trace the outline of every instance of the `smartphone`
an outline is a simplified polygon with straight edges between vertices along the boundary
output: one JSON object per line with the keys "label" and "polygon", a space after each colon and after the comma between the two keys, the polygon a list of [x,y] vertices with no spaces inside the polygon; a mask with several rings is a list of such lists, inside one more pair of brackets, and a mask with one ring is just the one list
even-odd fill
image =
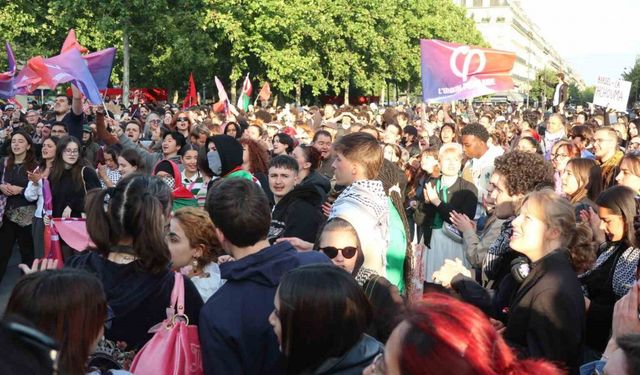
{"label": "smartphone", "polygon": [[616,124],[618,121],[617,114],[615,113],[609,113],[609,124],[614,125],[612,124]]}

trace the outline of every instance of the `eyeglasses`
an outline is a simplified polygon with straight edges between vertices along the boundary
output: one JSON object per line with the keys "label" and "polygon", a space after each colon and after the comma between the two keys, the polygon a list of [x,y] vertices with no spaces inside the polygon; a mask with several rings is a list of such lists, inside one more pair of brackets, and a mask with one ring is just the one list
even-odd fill
{"label": "eyeglasses", "polygon": [[79,150],[77,149],[65,149],[64,152],[65,154],[70,155],[77,155],[79,154]]}
{"label": "eyeglasses", "polygon": [[342,255],[345,259],[349,259],[353,258],[356,254],[357,252],[357,248],[352,246],[345,247],[343,248],[339,248],[328,246],[329,247],[325,247],[318,249],[321,251],[326,254],[329,258],[333,259],[337,256],[339,251],[343,254]]}
{"label": "eyeglasses", "polygon": [[159,119],[153,119],[148,121],[151,123],[159,123],[162,121]]}
{"label": "eyeglasses", "polygon": [[182,122],[189,121],[189,119],[184,117],[181,117],[177,118],[177,122],[178,121]]}
{"label": "eyeglasses", "polygon": [[384,353],[379,353],[374,359],[372,363],[373,369],[373,374],[376,375],[382,375],[386,374],[386,364],[384,358]]}

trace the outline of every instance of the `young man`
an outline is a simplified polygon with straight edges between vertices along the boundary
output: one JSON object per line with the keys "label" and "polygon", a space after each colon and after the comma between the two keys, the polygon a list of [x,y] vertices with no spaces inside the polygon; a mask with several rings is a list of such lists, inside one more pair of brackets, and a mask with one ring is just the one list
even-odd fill
{"label": "young man", "polygon": [[54,104],[53,109],[55,113],[55,118],[54,122],[60,122],[64,124],[69,134],[81,140],[82,136],[82,128],[84,121],[84,116],[82,100],[82,94],[78,88],[74,85],[71,85],[72,93],[72,98],[67,97],[66,95],[57,95]]}
{"label": "young man", "polygon": [[280,155],[272,159],[269,166],[269,186],[274,195],[275,205],[273,209],[268,239],[272,243],[279,237],[297,237],[308,242],[315,242],[318,230],[321,226],[323,218],[320,206],[322,202],[322,196],[312,184],[298,185],[298,163],[292,156]]}
{"label": "young man", "polygon": [[314,135],[312,140],[312,144],[321,154],[321,162],[317,172],[326,177],[330,180],[334,177],[334,172],[333,161],[335,160],[335,156],[332,155],[332,134],[325,130],[318,130]]}
{"label": "young man", "polygon": [[200,314],[199,333],[205,374],[285,374],[283,360],[277,339],[267,319],[274,309],[273,300],[280,280],[284,273],[301,265],[312,263],[331,263],[322,252],[297,252],[287,240],[270,247],[267,237],[271,221],[269,204],[265,194],[257,184],[242,178],[219,179],[214,189],[209,192],[205,206],[215,226],[215,232],[225,252],[235,260],[220,264],[221,277],[228,281],[207,301]]}
{"label": "young man", "polygon": [[352,224],[358,234],[365,257],[363,266],[373,270],[382,276],[386,276],[386,256],[389,239],[389,215],[388,198],[381,181],[374,180],[379,173],[383,162],[383,151],[374,137],[367,133],[359,132],[346,135],[334,144],[334,149],[336,156],[334,163],[336,184],[347,186],[334,202],[329,215],[329,220],[336,217],[342,218]]}
{"label": "young man", "polygon": [[619,172],[619,166],[624,155],[624,153],[618,148],[618,136],[615,130],[610,127],[601,127],[603,128],[598,128],[594,135],[593,149],[596,159],[599,163],[602,171],[603,189],[606,189],[616,184],[615,177]]}
{"label": "young man", "polygon": [[488,146],[489,133],[485,127],[479,124],[469,124],[462,129],[461,138],[464,152],[469,159],[466,164],[463,170],[463,178],[474,184],[478,191],[478,208],[476,218],[483,212],[482,205],[482,197],[486,195],[490,177],[493,172],[495,159],[504,153],[503,148],[496,146]]}

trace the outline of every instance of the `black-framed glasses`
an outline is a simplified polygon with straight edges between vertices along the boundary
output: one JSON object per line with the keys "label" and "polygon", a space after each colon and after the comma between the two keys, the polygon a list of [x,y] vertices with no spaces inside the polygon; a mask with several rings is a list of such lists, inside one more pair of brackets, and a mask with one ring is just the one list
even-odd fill
{"label": "black-framed glasses", "polygon": [[180,117],[176,119],[178,120],[176,121],[186,122],[184,121],[188,122],[189,120],[188,118],[184,117]]}
{"label": "black-framed glasses", "polygon": [[329,246],[318,249],[326,254],[329,258],[333,259],[337,256],[339,251],[340,251],[345,259],[350,259],[355,256],[357,252],[357,248],[352,246],[348,246],[343,248],[338,248]]}

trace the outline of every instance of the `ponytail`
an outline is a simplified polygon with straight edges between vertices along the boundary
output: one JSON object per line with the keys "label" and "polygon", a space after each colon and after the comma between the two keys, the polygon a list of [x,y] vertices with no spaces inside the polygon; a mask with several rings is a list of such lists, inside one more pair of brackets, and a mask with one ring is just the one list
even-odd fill
{"label": "ponytail", "polygon": [[165,211],[159,199],[147,191],[145,191],[136,199],[130,202],[125,206],[126,214],[123,220],[124,227],[133,239],[133,249],[136,256],[138,257],[143,268],[153,273],[164,271],[168,267],[171,258],[169,250],[165,240],[164,228],[165,222]]}
{"label": "ponytail", "polygon": [[[138,258],[138,262],[147,272],[156,273],[165,271],[170,264],[170,253],[165,241],[164,230],[167,214],[171,208],[171,191],[165,183],[157,177],[138,174],[134,173],[126,176],[119,181],[116,187],[104,190],[94,189],[87,194],[85,205],[85,210],[87,214],[87,229],[90,237],[96,246],[95,250],[105,257],[110,253],[111,247],[117,244],[124,238],[132,238],[132,253]],[[104,209],[104,202],[107,195],[110,197],[107,209]]]}

